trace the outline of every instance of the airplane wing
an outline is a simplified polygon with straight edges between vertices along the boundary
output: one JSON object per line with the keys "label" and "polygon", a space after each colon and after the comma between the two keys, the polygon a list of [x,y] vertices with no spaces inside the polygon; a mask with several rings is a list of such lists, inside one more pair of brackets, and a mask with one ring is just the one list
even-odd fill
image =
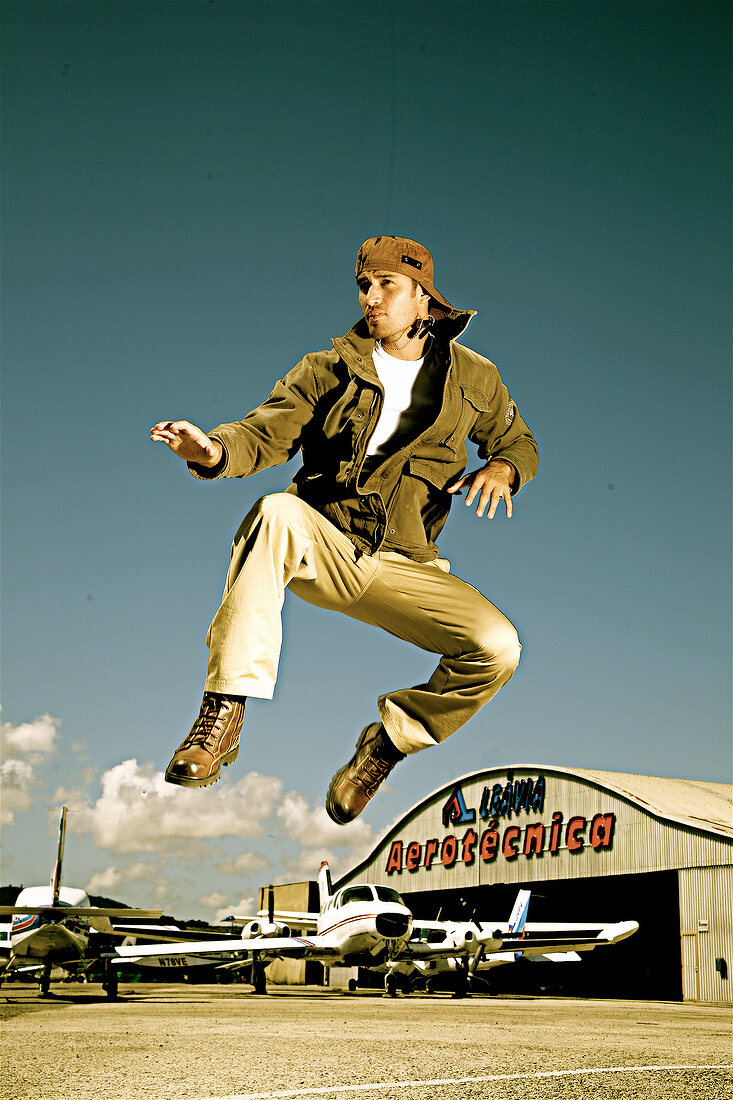
{"label": "airplane wing", "polygon": [[613,924],[524,924],[521,931],[513,932],[510,921],[489,931],[476,924],[443,924],[437,922],[415,922],[411,938],[391,957],[395,960],[424,960],[448,958],[476,958],[479,951],[481,959],[496,953],[514,952],[516,956],[555,956],[554,961],[559,961],[563,954],[569,959],[572,953],[592,950],[600,946],[617,943],[638,931],[638,924],[632,921]]}
{"label": "airplane wing", "polygon": [[85,906],[68,906],[64,905],[52,906],[26,906],[2,905],[0,909],[0,916],[9,916],[14,914],[29,915],[40,915],[60,917],[104,917],[117,920],[135,919],[144,920],[157,920],[162,916],[162,910],[152,910],[117,908],[101,908]]}
{"label": "airplane wing", "polygon": [[565,962],[581,962],[581,955],[574,951],[567,951],[565,952],[549,952],[542,954],[528,956],[528,961],[535,962],[550,962],[554,963]]}
{"label": "airplane wing", "polygon": [[171,945],[167,944],[123,945],[115,947],[115,953],[122,958],[141,958],[153,956],[178,955],[199,955],[213,953],[219,954],[230,952],[249,954],[254,953],[276,956],[285,956],[311,960],[330,960],[341,957],[337,949],[319,942],[317,938],[295,937],[256,937],[249,939],[230,939],[206,941],[186,941]]}
{"label": "airplane wing", "polygon": [[[612,924],[526,924],[522,932],[517,935],[507,932],[502,934],[500,928],[491,934],[493,939],[501,933],[501,950],[511,950],[526,956],[588,951],[600,946],[614,944],[626,939],[637,931],[639,926],[637,922],[629,921]],[[485,951],[490,952],[492,947],[485,944]]]}
{"label": "airplane wing", "polygon": [[[190,940],[191,930],[178,928],[174,926],[147,926],[127,925],[123,924],[119,927],[114,927],[106,918],[100,919],[90,918],[90,924],[94,931],[101,933],[108,937],[122,939],[133,939],[137,941],[151,941],[155,943],[167,943],[174,944]],[[207,934],[205,930],[196,929],[196,934],[202,936],[202,942],[215,938],[221,939],[221,930],[214,934]],[[231,939],[239,940],[239,936],[231,936]]]}
{"label": "airplane wing", "polygon": [[[293,911],[277,910],[273,910],[271,920],[287,922],[299,928],[316,930],[318,921],[318,914]],[[262,910],[258,912],[258,918],[266,917],[270,918],[270,913],[266,910]]]}

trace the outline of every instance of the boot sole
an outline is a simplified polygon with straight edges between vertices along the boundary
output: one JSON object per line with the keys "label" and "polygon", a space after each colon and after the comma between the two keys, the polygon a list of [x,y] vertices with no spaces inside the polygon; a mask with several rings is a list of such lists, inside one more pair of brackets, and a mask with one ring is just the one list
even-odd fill
{"label": "boot sole", "polygon": [[342,817],[338,815],[333,797],[332,792],[344,774],[348,771],[349,765],[348,765],[339,770],[333,778],[327,794],[325,806],[326,811],[330,819],[341,826],[348,824],[356,818],[353,817]]}
{"label": "boot sole", "polygon": [[199,778],[190,777],[167,771],[166,769],[165,777],[165,781],[172,784],[190,788],[198,788],[213,785],[221,778],[221,766],[228,766],[237,760],[239,749],[238,745],[226,754],[221,760],[217,769],[208,776]]}

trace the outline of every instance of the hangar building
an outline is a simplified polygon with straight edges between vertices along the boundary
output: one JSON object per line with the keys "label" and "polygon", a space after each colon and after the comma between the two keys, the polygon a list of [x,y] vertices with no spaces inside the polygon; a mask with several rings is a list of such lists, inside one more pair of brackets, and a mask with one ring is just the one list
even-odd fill
{"label": "hangar building", "polygon": [[639,932],[619,944],[588,953],[580,963],[521,963],[491,971],[490,988],[506,991],[733,1003],[733,834],[732,785],[552,766],[518,765],[474,772],[441,787],[410,810],[362,863],[339,880],[338,887],[357,881],[388,885],[399,892],[417,917],[452,919],[507,920],[518,888],[532,889],[528,921],[639,921]]}

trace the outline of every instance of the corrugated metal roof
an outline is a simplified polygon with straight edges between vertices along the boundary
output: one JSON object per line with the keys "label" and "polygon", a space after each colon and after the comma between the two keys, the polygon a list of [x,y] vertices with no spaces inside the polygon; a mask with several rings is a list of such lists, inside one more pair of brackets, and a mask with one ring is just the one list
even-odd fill
{"label": "corrugated metal roof", "polygon": [[597,783],[631,800],[656,816],[722,835],[733,837],[733,784],[729,784],[573,768],[558,769]]}

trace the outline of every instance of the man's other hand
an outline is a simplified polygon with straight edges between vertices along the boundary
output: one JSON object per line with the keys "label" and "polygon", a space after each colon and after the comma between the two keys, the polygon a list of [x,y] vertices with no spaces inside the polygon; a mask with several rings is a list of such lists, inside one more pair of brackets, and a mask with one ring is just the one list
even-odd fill
{"label": "man's other hand", "polygon": [[221,444],[211,439],[197,426],[187,421],[165,421],[152,426],[150,435],[151,440],[163,442],[176,454],[185,461],[208,468],[215,467],[220,460],[223,452]]}
{"label": "man's other hand", "polygon": [[487,518],[493,519],[500,500],[504,501],[508,519],[512,517],[512,499],[511,488],[517,476],[515,467],[507,461],[497,459],[490,462],[478,471],[466,474],[446,491],[453,494],[460,494],[463,488],[468,487],[468,492],[465,504],[470,507],[478,495],[476,513],[481,518],[488,507]]}

